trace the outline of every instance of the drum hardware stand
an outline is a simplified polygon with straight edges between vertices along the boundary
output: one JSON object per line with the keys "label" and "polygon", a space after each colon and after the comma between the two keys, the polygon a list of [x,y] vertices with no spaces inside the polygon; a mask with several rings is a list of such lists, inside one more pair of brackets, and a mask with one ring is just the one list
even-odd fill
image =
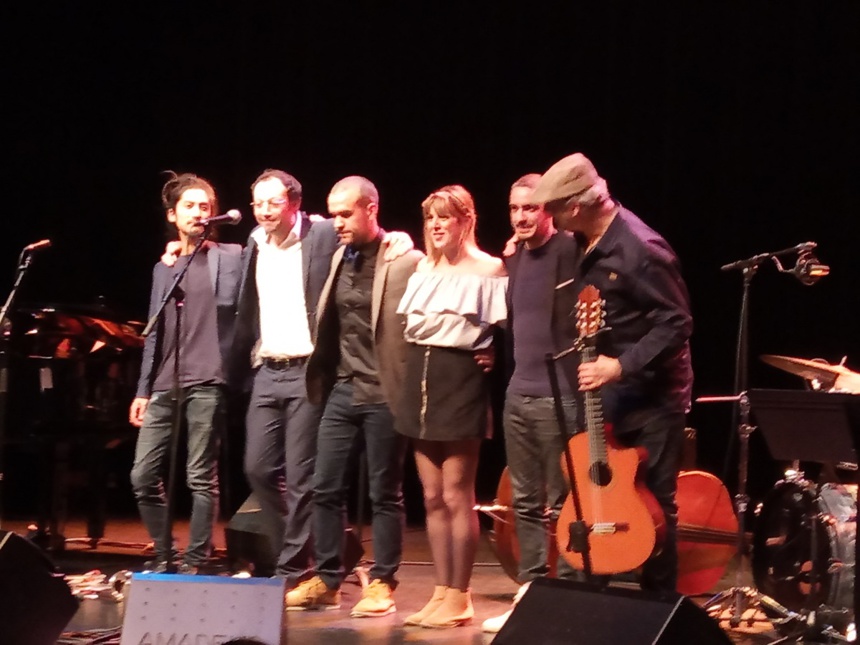
{"label": "drum hardware stand", "polygon": [[[735,585],[717,594],[706,602],[703,607],[711,616],[716,615],[711,609],[728,607],[733,610],[728,624],[735,629],[743,620],[743,614],[746,609],[758,605],[762,606],[769,617],[789,621],[796,617],[792,612],[771,598],[762,594],[752,587],[743,585],[744,574],[746,570],[743,565],[746,540],[745,535],[745,517],[749,503],[749,497],[746,492],[749,455],[749,436],[756,428],[749,423],[750,403],[746,391],[736,396],[699,397],[696,401],[701,403],[722,402],[735,402],[739,405],[740,423],[737,429],[739,442],[738,486],[734,501],[738,524],[736,551],[737,566],[735,574]],[[746,619],[751,623],[755,619]]]}
{"label": "drum hardware stand", "polygon": [[167,551],[166,573],[177,573],[177,568],[173,556],[173,528],[175,509],[175,487],[180,438],[185,395],[180,383],[180,359],[181,325],[185,294],[179,285],[199,252],[211,234],[213,227],[206,225],[202,234],[198,240],[184,265],[176,274],[156,311],[150,318],[141,335],[144,339],[152,332],[162,317],[169,301],[174,299],[176,319],[174,334],[174,354],[173,377],[174,408],[169,447],[169,462],[165,492],[165,515],[163,538]]}
{"label": "drum hardware stand", "polygon": [[8,365],[8,349],[11,336],[11,323],[8,317],[16,299],[19,288],[32,262],[34,252],[51,246],[50,240],[43,240],[25,246],[20,253],[13,286],[5,302],[0,310],[0,529],[2,529],[4,511],[3,502],[4,468],[4,452],[6,421],[6,408],[8,393],[9,378]]}

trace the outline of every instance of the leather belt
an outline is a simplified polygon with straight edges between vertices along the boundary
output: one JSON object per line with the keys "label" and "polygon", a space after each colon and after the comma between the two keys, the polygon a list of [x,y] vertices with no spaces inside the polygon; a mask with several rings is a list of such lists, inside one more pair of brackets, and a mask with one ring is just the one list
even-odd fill
{"label": "leather belt", "polygon": [[284,370],[305,365],[308,360],[307,356],[302,357],[284,358],[262,358],[262,364],[268,368],[274,370]]}

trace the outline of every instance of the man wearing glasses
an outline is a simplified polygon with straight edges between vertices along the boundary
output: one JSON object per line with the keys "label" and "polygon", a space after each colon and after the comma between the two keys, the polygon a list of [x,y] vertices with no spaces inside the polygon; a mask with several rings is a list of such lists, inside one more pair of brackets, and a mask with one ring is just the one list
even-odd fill
{"label": "man wearing glasses", "polygon": [[[316,327],[316,309],[338,240],[331,220],[313,221],[301,210],[302,187],[294,177],[281,170],[266,169],[252,184],[253,208],[258,226],[250,235],[244,258],[238,309],[235,359],[254,368],[250,402],[246,422],[245,472],[268,523],[268,536],[275,552],[279,554],[275,571],[291,588],[310,575],[312,550],[311,533],[312,483],[321,406],[307,399],[304,365],[314,348],[312,332]],[[389,252],[397,256],[414,247],[407,235],[396,236]]]}
{"label": "man wearing glasses", "polygon": [[320,406],[308,402],[305,391],[304,365],[313,348],[310,331],[314,326],[314,310],[338,239],[330,222],[311,222],[306,213],[301,212],[302,186],[294,177],[281,170],[268,169],[252,183],[252,207],[258,226],[251,233],[245,250],[237,319],[236,341],[234,347],[238,374],[243,367],[253,366],[251,395],[246,421],[246,446],[244,468],[250,485],[260,504],[273,552],[277,555],[276,574],[286,578],[289,586],[295,585],[309,570],[311,552],[311,482],[314,466],[316,432],[321,412]]}

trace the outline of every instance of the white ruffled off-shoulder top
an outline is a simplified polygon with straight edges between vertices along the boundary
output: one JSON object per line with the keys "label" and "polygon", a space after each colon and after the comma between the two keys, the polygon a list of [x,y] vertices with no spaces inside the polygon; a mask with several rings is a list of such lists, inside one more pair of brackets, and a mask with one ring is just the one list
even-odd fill
{"label": "white ruffled off-shoulder top", "polygon": [[454,348],[472,351],[488,347],[492,341],[492,326],[504,321],[507,316],[505,296],[508,280],[507,276],[488,276],[464,273],[416,272],[410,277],[397,311],[406,315],[405,336],[406,340],[415,344]]}

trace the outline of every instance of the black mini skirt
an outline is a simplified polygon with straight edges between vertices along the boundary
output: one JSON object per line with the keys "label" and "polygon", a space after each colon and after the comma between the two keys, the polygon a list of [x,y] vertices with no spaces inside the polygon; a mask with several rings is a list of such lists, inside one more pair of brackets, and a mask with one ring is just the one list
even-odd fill
{"label": "black mini skirt", "polygon": [[398,432],[409,437],[434,441],[447,441],[488,437],[490,432],[489,399],[489,386],[487,376],[476,362],[471,351],[441,347],[411,344],[407,347],[405,376],[400,400],[397,406],[395,427]]}

